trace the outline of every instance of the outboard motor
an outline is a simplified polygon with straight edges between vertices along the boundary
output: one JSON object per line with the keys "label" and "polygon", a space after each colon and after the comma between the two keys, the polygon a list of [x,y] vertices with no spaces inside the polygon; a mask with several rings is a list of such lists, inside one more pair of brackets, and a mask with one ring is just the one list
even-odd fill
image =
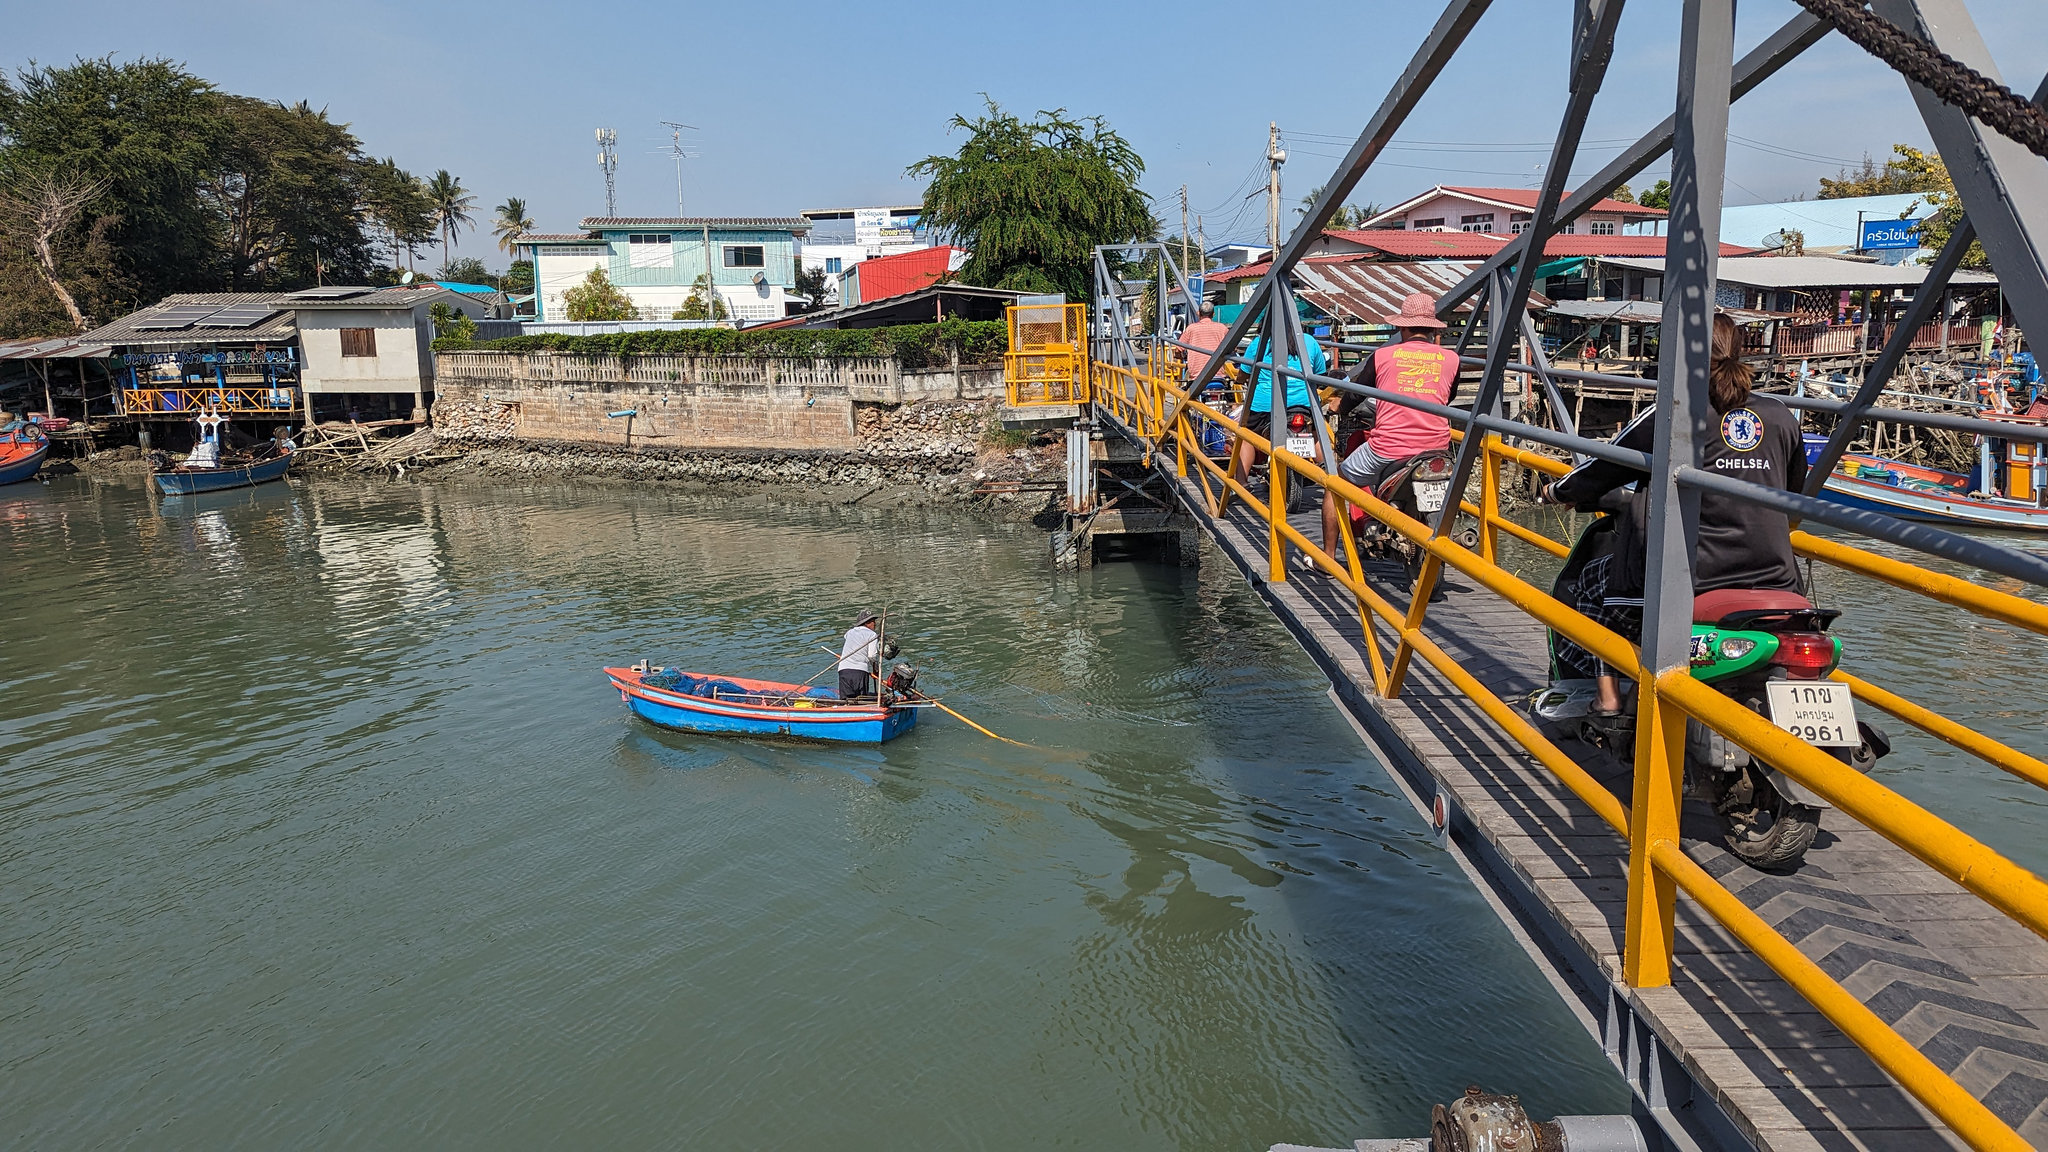
{"label": "outboard motor", "polygon": [[918,670],[907,664],[897,663],[892,668],[884,683],[884,689],[897,695],[908,695],[914,690]]}

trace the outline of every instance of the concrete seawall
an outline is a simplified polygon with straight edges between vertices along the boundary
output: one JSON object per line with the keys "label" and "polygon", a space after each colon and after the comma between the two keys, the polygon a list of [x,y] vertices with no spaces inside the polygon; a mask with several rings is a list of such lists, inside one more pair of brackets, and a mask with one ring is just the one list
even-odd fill
{"label": "concrete seawall", "polygon": [[[533,443],[674,453],[708,449],[812,453],[856,452],[862,449],[863,408],[888,409],[919,402],[992,400],[1002,392],[999,366],[954,366],[906,372],[895,360],[876,358],[589,356],[540,353],[456,352],[436,354],[435,426],[444,439],[482,444]],[[632,418],[610,415],[631,410]]]}

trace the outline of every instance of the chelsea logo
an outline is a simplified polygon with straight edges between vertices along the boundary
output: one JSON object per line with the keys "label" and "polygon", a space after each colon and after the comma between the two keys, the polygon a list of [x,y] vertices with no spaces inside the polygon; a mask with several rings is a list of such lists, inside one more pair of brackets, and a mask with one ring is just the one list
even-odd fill
{"label": "chelsea logo", "polygon": [[1757,413],[1747,408],[1736,408],[1726,413],[1721,424],[1721,434],[1725,443],[1733,450],[1745,452],[1755,449],[1761,441],[1763,433],[1763,421]]}

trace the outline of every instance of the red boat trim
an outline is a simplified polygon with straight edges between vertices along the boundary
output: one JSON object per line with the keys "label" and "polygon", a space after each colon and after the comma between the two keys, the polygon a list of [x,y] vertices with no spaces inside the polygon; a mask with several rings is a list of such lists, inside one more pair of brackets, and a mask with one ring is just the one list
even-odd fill
{"label": "red boat trim", "polygon": [[776,706],[766,707],[721,703],[704,698],[664,692],[637,684],[607,669],[611,682],[623,693],[665,706],[741,719],[787,721],[793,717],[804,723],[859,723],[886,720],[891,710],[866,707],[827,706],[809,709]]}

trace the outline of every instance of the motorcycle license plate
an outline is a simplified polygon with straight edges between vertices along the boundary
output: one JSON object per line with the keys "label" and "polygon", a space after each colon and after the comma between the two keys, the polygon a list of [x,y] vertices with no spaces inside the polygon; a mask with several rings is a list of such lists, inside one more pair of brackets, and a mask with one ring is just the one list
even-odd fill
{"label": "motorcycle license plate", "polygon": [[1314,436],[1305,436],[1289,435],[1286,440],[1286,450],[1293,455],[1304,458],[1313,458],[1316,454],[1316,442]]}
{"label": "motorcycle license plate", "polygon": [[1435,481],[1433,482],[1419,482],[1414,485],[1414,490],[1418,512],[1440,512],[1444,506],[1449,485],[1449,481]]}
{"label": "motorcycle license plate", "polygon": [[1808,743],[1823,747],[1855,747],[1861,742],[1851,692],[1846,685],[1828,681],[1794,681],[1774,680],[1766,683],[1771,719],[1774,724]]}

